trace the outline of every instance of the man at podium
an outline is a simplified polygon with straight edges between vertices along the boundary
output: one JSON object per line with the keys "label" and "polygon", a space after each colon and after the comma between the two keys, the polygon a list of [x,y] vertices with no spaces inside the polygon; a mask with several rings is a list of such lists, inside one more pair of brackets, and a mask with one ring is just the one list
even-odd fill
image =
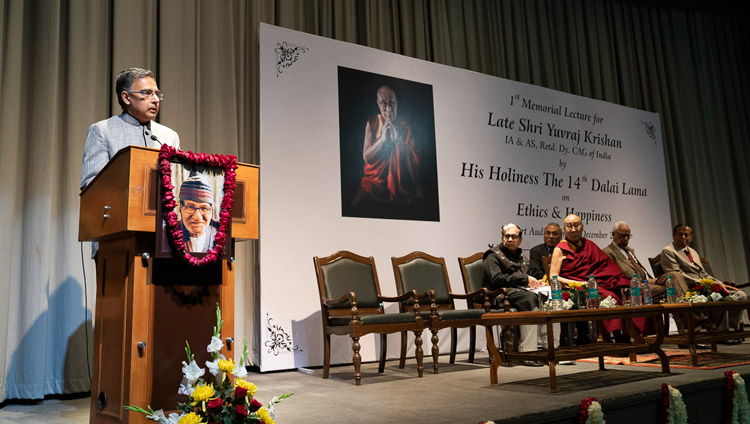
{"label": "man at podium", "polygon": [[115,92],[123,113],[91,125],[88,130],[84,150],[80,189],[85,188],[90,182],[118,151],[127,146],[136,145],[158,148],[165,143],[178,149],[180,143],[178,134],[166,126],[153,122],[157,115],[164,96],[156,84],[155,75],[152,71],[140,68],[129,68],[120,72],[116,79]]}

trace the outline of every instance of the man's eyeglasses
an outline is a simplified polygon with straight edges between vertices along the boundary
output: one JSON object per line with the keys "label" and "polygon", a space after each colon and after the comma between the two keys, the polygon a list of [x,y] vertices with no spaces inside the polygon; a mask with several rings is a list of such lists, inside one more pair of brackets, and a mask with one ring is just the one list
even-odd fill
{"label": "man's eyeglasses", "polygon": [[544,235],[547,236],[559,236],[560,234],[559,232],[555,231],[545,231]]}
{"label": "man's eyeglasses", "polygon": [[191,215],[198,211],[203,215],[207,215],[211,211],[211,207],[205,206],[197,207],[190,205],[183,205],[182,208],[188,215]]}
{"label": "man's eyeglasses", "polygon": [[633,234],[629,233],[625,233],[613,232],[613,234],[616,234],[622,238],[627,239],[629,239],[633,237]]}
{"label": "man's eyeglasses", "polygon": [[144,90],[132,92],[133,91],[127,91],[128,93],[133,94],[139,94],[145,98],[149,98],[154,95],[161,101],[165,100],[164,99],[164,95],[165,94],[160,91],[155,91],[148,89],[150,90]]}
{"label": "man's eyeglasses", "polygon": [[580,223],[567,223],[569,224],[565,224],[564,227],[566,229],[578,229],[582,228],[582,224]]}
{"label": "man's eyeglasses", "polygon": [[522,235],[518,234],[506,234],[502,236],[504,237],[502,238],[509,240],[513,240],[520,239]]}

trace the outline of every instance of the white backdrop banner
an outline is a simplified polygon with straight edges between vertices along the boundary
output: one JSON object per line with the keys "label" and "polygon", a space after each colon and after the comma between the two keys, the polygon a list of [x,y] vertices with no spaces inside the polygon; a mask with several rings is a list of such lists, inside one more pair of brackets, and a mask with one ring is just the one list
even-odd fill
{"label": "white backdrop banner", "polygon": [[[523,249],[542,243],[543,227],[550,222],[561,223],[567,214],[577,213],[582,219],[586,236],[602,248],[610,243],[611,226],[618,220],[628,221],[634,235],[631,244],[642,258],[656,255],[672,238],[659,114],[638,110],[280,28],[260,24],[260,250],[261,318],[264,323],[260,338],[262,371],[322,365],[322,330],[319,297],[312,258],[346,250],[375,258],[383,295],[397,294],[390,258],[417,250],[445,258],[453,292],[464,292],[457,258],[472,255],[500,241],[500,226],[511,221],[524,229]],[[351,363],[351,343],[347,337],[333,336],[332,363]],[[361,340],[363,360],[377,360],[378,347],[374,335]],[[398,355],[399,337],[389,336],[388,356]],[[449,331],[440,331],[440,352],[448,353]],[[459,346],[468,349],[468,330],[459,330]],[[429,353],[429,336],[423,345]],[[393,304],[386,311],[398,311]]]}

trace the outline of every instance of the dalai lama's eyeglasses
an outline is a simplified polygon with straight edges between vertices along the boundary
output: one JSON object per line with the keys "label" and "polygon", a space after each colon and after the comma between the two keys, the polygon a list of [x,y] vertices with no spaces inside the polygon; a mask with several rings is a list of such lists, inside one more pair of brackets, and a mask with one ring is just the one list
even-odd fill
{"label": "dalai lama's eyeglasses", "polygon": [[565,229],[578,229],[582,228],[582,224],[580,223],[569,223],[564,225]]}

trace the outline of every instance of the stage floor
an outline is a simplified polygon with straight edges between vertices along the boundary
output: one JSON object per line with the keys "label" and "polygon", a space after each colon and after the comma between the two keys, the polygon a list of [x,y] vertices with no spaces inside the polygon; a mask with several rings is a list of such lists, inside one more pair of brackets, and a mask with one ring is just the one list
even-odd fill
{"label": "stage floor", "polygon": [[[720,422],[720,414],[697,410],[699,405],[691,405],[693,398],[704,397],[699,391],[713,389],[720,396],[725,371],[733,370],[741,374],[750,384],[750,364],[706,370],[672,368],[671,374],[662,374],[658,368],[644,366],[606,365],[607,371],[599,371],[596,363],[578,362],[574,365],[557,367],[559,393],[548,392],[548,367],[529,367],[519,365],[499,368],[500,386],[491,387],[487,352],[477,353],[474,365],[467,362],[467,354],[459,355],[455,364],[449,364],[447,355],[440,356],[440,374],[432,374],[432,362],[426,358],[424,378],[417,378],[415,359],[409,360],[405,369],[398,369],[398,360],[387,361],[385,374],[377,374],[377,363],[363,364],[363,378],[361,387],[354,386],[352,365],[343,365],[332,367],[330,379],[322,380],[322,368],[314,368],[311,375],[296,371],[264,373],[251,373],[249,377],[259,388],[256,398],[264,404],[274,395],[295,392],[293,396],[278,405],[276,423],[319,423],[342,422],[375,423],[389,422],[432,423],[477,423],[482,420],[493,420],[505,422],[570,422],[580,400],[592,395],[602,402],[607,423],[628,422],[617,419],[616,409],[626,408],[632,420],[634,410],[644,405],[643,414],[648,415],[660,397],[661,384],[665,382],[682,389],[692,423]],[[88,423],[89,397],[70,399],[50,399],[34,404],[7,403],[0,411],[0,423],[48,424]],[[750,340],[738,345],[718,345],[721,353],[750,355]]]}

